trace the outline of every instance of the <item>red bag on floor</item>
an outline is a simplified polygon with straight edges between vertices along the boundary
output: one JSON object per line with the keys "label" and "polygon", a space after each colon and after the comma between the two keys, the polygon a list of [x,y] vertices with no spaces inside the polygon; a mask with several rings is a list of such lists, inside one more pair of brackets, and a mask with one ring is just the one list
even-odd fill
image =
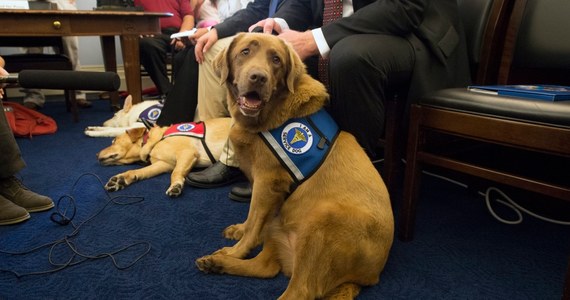
{"label": "red bag on floor", "polygon": [[24,137],[30,137],[34,135],[38,135],[51,134],[57,132],[57,125],[54,119],[39,112],[28,108],[18,103],[5,101],[3,103],[5,115],[12,130],[15,136]]}

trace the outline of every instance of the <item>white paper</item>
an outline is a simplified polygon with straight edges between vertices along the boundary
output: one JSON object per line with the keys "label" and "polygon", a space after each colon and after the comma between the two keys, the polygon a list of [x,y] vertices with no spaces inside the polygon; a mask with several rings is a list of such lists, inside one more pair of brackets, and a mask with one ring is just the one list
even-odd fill
{"label": "white paper", "polygon": [[178,33],[173,34],[169,37],[172,39],[183,37],[190,37],[194,35],[196,33],[197,29],[195,28],[192,29],[187,31],[183,31]]}
{"label": "white paper", "polygon": [[0,3],[0,9],[29,9],[29,4],[27,0],[1,0]]}

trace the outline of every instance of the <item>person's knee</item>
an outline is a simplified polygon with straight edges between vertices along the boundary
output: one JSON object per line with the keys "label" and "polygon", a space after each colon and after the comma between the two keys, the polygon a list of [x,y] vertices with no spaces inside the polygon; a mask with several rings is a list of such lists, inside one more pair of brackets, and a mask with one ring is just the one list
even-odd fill
{"label": "person's knee", "polygon": [[141,38],[139,42],[139,48],[141,53],[148,53],[155,50],[156,48],[155,43],[151,38],[145,37],[147,38]]}
{"label": "person's knee", "polygon": [[368,74],[366,76],[373,74],[377,76],[386,76],[386,74],[393,72],[399,72],[403,70],[410,70],[413,65],[414,59],[413,51],[408,41],[401,37],[386,35],[354,35],[341,40],[331,49],[330,56],[330,64],[331,72],[338,72],[342,74],[353,74],[356,72],[363,72]]}
{"label": "person's knee", "polygon": [[209,64],[211,64],[215,58],[218,54],[220,52],[227,48],[235,37],[236,36],[231,36],[229,37],[223,38],[217,41],[205,54],[205,62]]}
{"label": "person's knee", "polygon": [[363,65],[365,61],[362,57],[362,49],[354,46],[354,44],[351,45],[349,39],[345,39],[338,42],[331,50],[329,54],[329,66],[331,70],[331,73],[347,74],[347,72],[352,72],[359,69],[359,66]]}

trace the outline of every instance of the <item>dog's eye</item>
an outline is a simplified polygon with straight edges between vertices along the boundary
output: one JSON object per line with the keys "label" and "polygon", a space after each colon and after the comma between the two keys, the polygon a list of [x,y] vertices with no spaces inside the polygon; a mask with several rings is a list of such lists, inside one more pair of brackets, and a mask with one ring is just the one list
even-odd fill
{"label": "dog's eye", "polygon": [[243,55],[249,55],[250,51],[250,49],[248,48],[246,48],[242,50],[241,53]]}
{"label": "dog's eye", "polygon": [[281,64],[281,58],[277,56],[273,56],[272,60],[274,64],[279,65]]}

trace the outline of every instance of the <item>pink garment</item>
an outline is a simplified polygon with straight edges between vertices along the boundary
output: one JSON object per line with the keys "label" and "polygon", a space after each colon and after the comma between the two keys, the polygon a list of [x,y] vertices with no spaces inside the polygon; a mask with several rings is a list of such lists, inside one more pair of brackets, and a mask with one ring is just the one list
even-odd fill
{"label": "pink garment", "polygon": [[218,12],[218,10],[214,4],[209,0],[204,0],[202,3],[198,4],[196,10],[195,14],[197,22],[196,28],[206,28],[217,24],[221,21]]}
{"label": "pink garment", "polygon": [[214,20],[203,20],[198,23],[196,27],[199,28],[206,28],[212,26],[213,26],[219,23],[218,21]]}
{"label": "pink garment", "polygon": [[171,13],[174,15],[171,17],[160,18],[160,26],[162,29],[170,27],[180,28],[182,23],[183,17],[187,15],[193,15],[193,11],[190,5],[190,1],[186,0],[135,0],[134,3],[137,6],[142,6],[145,12],[166,12]]}

